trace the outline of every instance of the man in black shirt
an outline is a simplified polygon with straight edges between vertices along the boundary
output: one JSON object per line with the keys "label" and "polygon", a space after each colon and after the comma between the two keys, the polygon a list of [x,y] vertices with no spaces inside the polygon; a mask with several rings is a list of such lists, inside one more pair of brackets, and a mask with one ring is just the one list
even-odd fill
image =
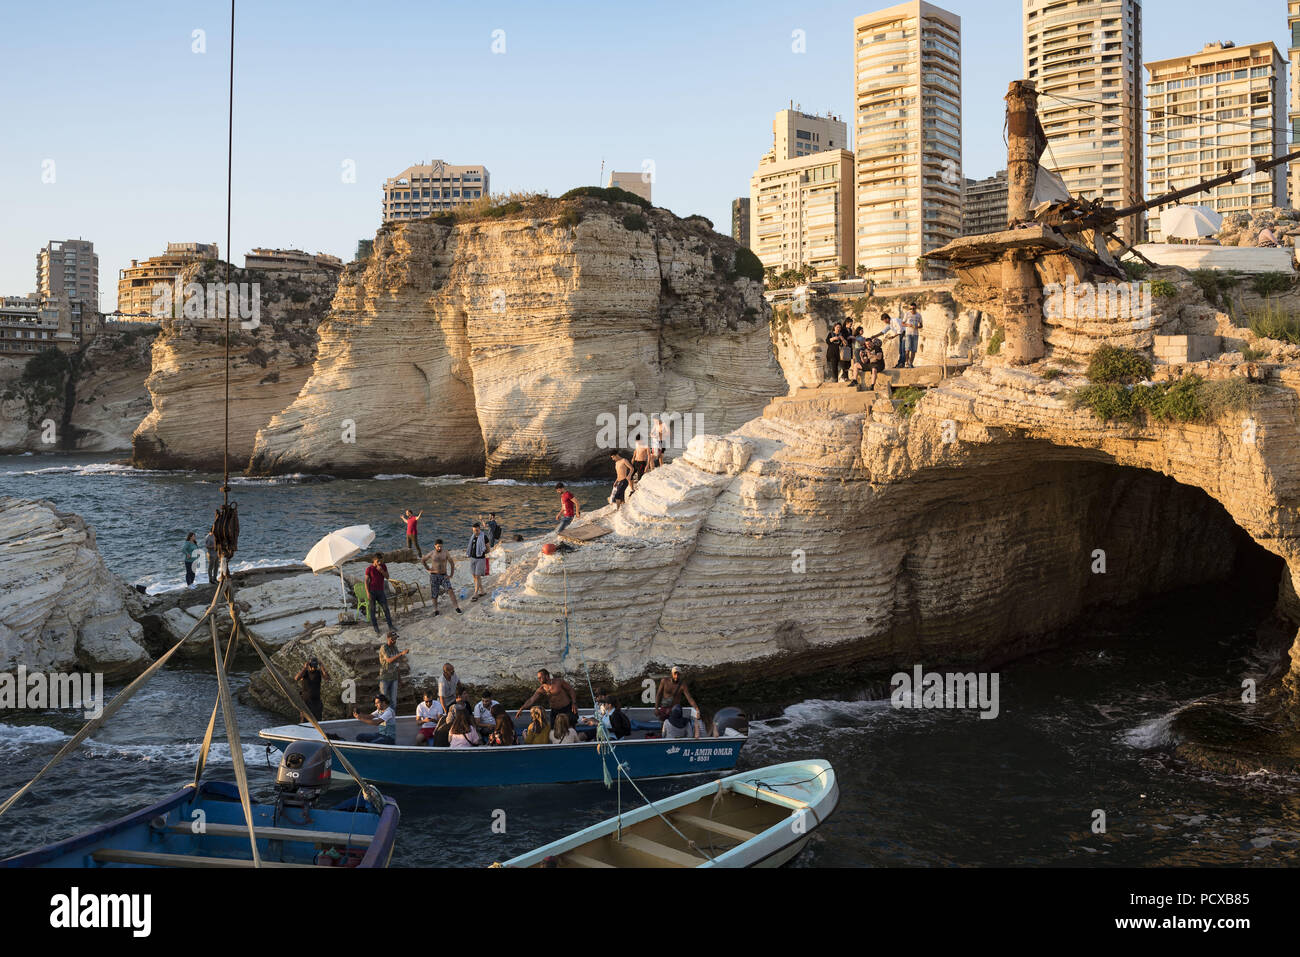
{"label": "man in black shirt", "polygon": [[295,681],[300,682],[305,703],[316,721],[323,721],[323,702],[321,694],[322,680],[329,680],[328,672],[320,665],[317,658],[312,657],[295,677]]}

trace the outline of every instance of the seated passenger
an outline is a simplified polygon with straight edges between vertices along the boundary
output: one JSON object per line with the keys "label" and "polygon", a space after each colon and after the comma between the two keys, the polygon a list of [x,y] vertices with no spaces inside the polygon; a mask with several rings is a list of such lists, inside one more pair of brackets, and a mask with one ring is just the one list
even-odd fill
{"label": "seated passenger", "polygon": [[[601,694],[597,699],[597,708],[600,724],[604,726],[607,736],[613,741],[629,736],[632,730],[630,720],[619,706],[616,699]],[[582,719],[577,727],[580,737],[584,740],[589,740],[595,736],[596,719],[588,717]]]}
{"label": "seated passenger", "polygon": [[524,743],[529,745],[538,744],[547,744],[550,740],[551,726],[546,722],[543,709],[539,706],[533,706],[530,711],[531,723],[525,728]]}
{"label": "seated passenger", "polygon": [[698,720],[692,721],[685,716],[681,705],[675,705],[671,710],[662,727],[662,737],[667,738],[700,738],[700,729]]}
{"label": "seated passenger", "polygon": [[474,705],[473,716],[474,724],[481,736],[486,737],[494,732],[497,724],[494,715],[494,707],[499,706],[499,702],[494,699],[490,691],[484,691],[478,704]]}
{"label": "seated passenger", "polygon": [[454,748],[466,748],[475,746],[480,743],[480,738],[464,710],[457,709],[453,714],[449,730],[449,747]]}
{"label": "seated passenger", "polygon": [[494,702],[491,710],[491,714],[495,721],[494,728],[488,736],[489,745],[510,746],[517,744],[515,727],[512,720],[499,703]]}
{"label": "seated passenger", "polygon": [[553,744],[568,744],[579,743],[579,737],[577,733],[570,725],[567,713],[557,715],[554,729],[549,732],[549,741]]}
{"label": "seated passenger", "polygon": [[373,743],[396,744],[396,717],[388,699],[385,695],[381,694],[374,698],[375,709],[369,717],[363,716],[358,710],[354,709],[353,714],[354,718],[372,726],[379,726],[379,732],[363,732],[357,734],[356,741],[366,743]]}
{"label": "seated passenger", "polygon": [[433,737],[440,719],[445,716],[445,711],[435,694],[431,691],[426,691],[423,696],[423,701],[417,705],[416,714],[421,721],[417,736],[416,744],[428,744]]}

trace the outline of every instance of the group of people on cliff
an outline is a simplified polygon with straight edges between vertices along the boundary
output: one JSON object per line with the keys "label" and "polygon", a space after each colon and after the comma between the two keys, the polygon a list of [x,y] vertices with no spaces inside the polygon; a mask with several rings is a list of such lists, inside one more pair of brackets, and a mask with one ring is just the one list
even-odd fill
{"label": "group of people on cliff", "polygon": [[826,337],[826,370],[828,382],[857,382],[864,372],[871,372],[870,388],[874,388],[879,374],[885,370],[884,341],[891,338],[898,339],[897,368],[913,368],[919,345],[919,335],[924,323],[915,303],[910,303],[893,318],[887,311],[880,316],[881,329],[870,336],[866,335],[864,326],[845,322],[836,322]]}

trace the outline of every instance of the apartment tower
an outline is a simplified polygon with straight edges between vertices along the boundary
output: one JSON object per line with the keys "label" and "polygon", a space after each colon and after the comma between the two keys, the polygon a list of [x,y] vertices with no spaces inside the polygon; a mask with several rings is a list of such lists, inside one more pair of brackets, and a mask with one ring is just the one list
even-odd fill
{"label": "apartment tower", "polygon": [[906,282],[946,276],[947,266],[923,262],[925,254],[959,237],[962,231],[962,198],[960,17],[921,0],[914,1],[855,18],[855,257],[859,273],[879,282]]}
{"label": "apartment tower", "polygon": [[428,164],[411,166],[396,176],[386,180],[383,187],[383,223],[427,217],[466,205],[489,194],[489,173],[484,166],[453,166],[441,160],[435,160]]}
{"label": "apartment tower", "polygon": [[[1023,0],[1025,78],[1034,81],[1039,92],[1038,113],[1050,146],[1043,161],[1061,175],[1073,195],[1121,208],[1142,201],[1143,151],[1140,67],[1142,44],[1140,3],[1136,0]],[[1136,216],[1122,221],[1119,233],[1128,243],[1142,240],[1143,225]]]}
{"label": "apartment tower", "polygon": [[[1290,36],[1289,59],[1290,97],[1288,108],[1290,133],[1290,145],[1287,152],[1300,148],[1300,84],[1300,0],[1288,0],[1288,24]],[[1300,161],[1291,163],[1288,175],[1288,187],[1289,205],[1295,209],[1300,209]]]}
{"label": "apartment tower", "polygon": [[[1214,42],[1195,55],[1147,63],[1149,124],[1147,194],[1154,196],[1247,167],[1249,163],[1286,153],[1286,62],[1271,41],[1243,46]],[[1287,204],[1287,170],[1282,166],[1197,195],[1188,202],[1209,206],[1222,214],[1258,211]],[[1152,210],[1148,225],[1153,242],[1163,241],[1159,210]]]}

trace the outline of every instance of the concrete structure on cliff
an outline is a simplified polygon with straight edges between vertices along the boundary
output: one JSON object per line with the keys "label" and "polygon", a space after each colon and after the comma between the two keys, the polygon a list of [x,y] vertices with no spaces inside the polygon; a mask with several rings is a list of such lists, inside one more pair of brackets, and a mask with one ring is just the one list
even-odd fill
{"label": "concrete structure on cliff", "polygon": [[415,219],[457,209],[488,195],[490,191],[490,175],[485,166],[454,166],[439,159],[426,164],[414,165],[384,182],[382,204],[383,222]]}
{"label": "concrete structure on cliff", "polygon": [[623,189],[652,203],[652,181],[650,174],[641,172],[621,172],[611,171],[607,177],[606,188],[614,187]]}
{"label": "concrete structure on cliff", "polygon": [[215,243],[184,242],[180,243],[168,243],[166,253],[143,261],[131,260],[131,266],[119,271],[117,312],[119,321],[155,322],[162,318],[154,313],[160,287],[171,287],[183,269],[190,264],[205,260],[216,260],[219,256],[219,246]]}
{"label": "concrete structure on cliff", "polygon": [[931,278],[946,271],[942,263],[930,267],[922,261],[929,252],[962,235],[961,20],[957,16],[921,0],[914,0],[855,19],[855,171],[854,262],[869,280],[897,283]]}
{"label": "concrete structure on cliff", "polygon": [[0,354],[29,357],[50,348],[56,348],[63,352],[74,352],[82,345],[81,324],[74,330],[70,302],[66,299],[31,296],[11,296],[0,298]]}
{"label": "concrete structure on cliff", "polygon": [[245,269],[269,270],[278,273],[297,273],[319,271],[339,273],[343,266],[342,260],[338,257],[323,253],[309,254],[301,250],[291,250],[256,248],[245,255]]}
{"label": "concrete structure on cliff", "polygon": [[[1023,0],[1024,46],[1024,78],[1035,82],[1042,98],[1040,117],[1050,148],[1049,155],[1054,171],[1061,175],[1072,194],[1120,208],[1142,201],[1144,115],[1141,102],[1142,14],[1140,0]],[[1143,241],[1142,221],[1136,218],[1122,224],[1121,238],[1130,243]]]}
{"label": "concrete structure on cliff", "polygon": [[[1286,123],[1287,109],[1285,62],[1271,41],[1241,46],[1215,42],[1192,55],[1148,63],[1147,101],[1149,116],[1147,195],[1154,196],[1245,167],[1252,160],[1284,155],[1287,151]],[[1197,202],[1225,215],[1239,212],[1249,214],[1287,205],[1287,169],[1281,166],[1249,180],[1218,187],[1197,197]],[[1158,211],[1153,211],[1148,222],[1151,242],[1165,242]]]}

